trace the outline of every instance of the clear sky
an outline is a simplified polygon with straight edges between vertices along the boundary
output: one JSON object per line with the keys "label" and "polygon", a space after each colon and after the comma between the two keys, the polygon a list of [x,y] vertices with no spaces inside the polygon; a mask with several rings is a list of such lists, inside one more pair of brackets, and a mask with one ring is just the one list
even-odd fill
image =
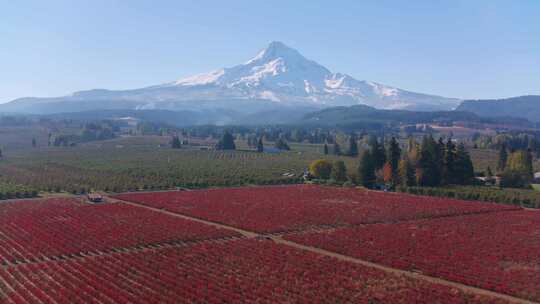
{"label": "clear sky", "polygon": [[62,96],[78,90],[98,88],[119,89],[135,88],[172,81],[190,75],[245,62],[272,40],[281,41],[335,72],[343,72],[361,80],[370,80],[414,91],[461,98],[495,98],[529,94],[540,94],[540,0],[494,0],[342,1],[244,0],[142,1],[132,0],[52,1],[0,0],[0,103],[24,96]]}

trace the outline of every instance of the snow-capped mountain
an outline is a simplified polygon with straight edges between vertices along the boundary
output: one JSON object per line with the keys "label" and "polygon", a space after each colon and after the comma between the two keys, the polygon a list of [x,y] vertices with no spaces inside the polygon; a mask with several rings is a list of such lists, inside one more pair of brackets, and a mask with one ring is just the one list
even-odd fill
{"label": "snow-capped mountain", "polygon": [[256,107],[281,107],[285,106],[321,108],[326,107],[364,104],[381,109],[448,110],[455,108],[460,101],[455,99],[416,93],[368,81],[359,81],[345,74],[334,73],[316,62],[305,58],[298,51],[287,46],[280,42],[272,42],[254,57],[243,64],[193,76],[164,84],[139,89],[115,91],[102,89],[77,92],[68,96],[56,98],[22,98],[3,106],[4,110],[21,110],[25,112],[38,112],[49,104],[55,104],[74,109],[120,108],[151,109],[196,109],[215,108],[237,110],[240,104],[242,108]]}
{"label": "snow-capped mountain", "polygon": [[[289,47],[280,42],[273,42],[251,59],[243,64],[189,77],[167,84],[161,87],[177,87],[193,89],[198,88],[204,91],[209,98],[218,98],[218,93],[227,90],[236,97],[250,99],[261,99],[284,103],[300,103],[313,104],[321,106],[334,106],[363,104],[383,109],[452,109],[459,104],[460,100],[411,92],[369,81],[359,81],[348,75],[339,73],[333,73],[323,66],[314,61],[307,59],[296,50]],[[214,95],[211,90],[218,90]]]}

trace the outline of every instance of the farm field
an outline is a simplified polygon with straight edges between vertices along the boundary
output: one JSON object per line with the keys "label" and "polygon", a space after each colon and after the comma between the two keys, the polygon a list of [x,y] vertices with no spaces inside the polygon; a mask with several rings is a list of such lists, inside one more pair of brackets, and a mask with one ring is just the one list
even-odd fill
{"label": "farm field", "polygon": [[84,253],[160,243],[185,242],[239,236],[237,233],[212,227],[178,218],[123,204],[113,204],[93,205],[72,199],[58,198],[58,199],[18,201],[0,204],[0,264],[14,263],[27,260],[38,260],[70,254]]}
{"label": "farm field", "polygon": [[208,220],[262,233],[277,233],[297,230],[320,226],[335,226],[395,221],[498,211],[503,210],[519,210],[519,207],[482,203],[472,203],[455,200],[371,191],[356,189],[317,186],[311,185],[294,185],[292,186],[279,186],[219,189],[149,193],[142,192],[116,195],[116,198],[140,203],[153,207]]}
{"label": "farm field", "polygon": [[[311,161],[320,157],[319,153],[303,152],[286,152],[278,154],[264,154],[248,151],[233,151],[199,150],[194,148],[172,149],[165,144],[169,137],[157,137],[122,138],[101,142],[89,143],[74,147],[41,147],[18,152],[5,152],[4,157],[0,162],[0,182],[24,185],[40,191],[49,192],[63,191],[74,192],[89,191],[90,189],[117,192],[132,191],[140,189],[172,189],[176,187],[203,188],[211,186],[236,186],[240,185],[296,183],[300,181],[301,175]],[[293,177],[286,177],[284,173],[292,173]]]}
{"label": "farm field", "polygon": [[537,285],[540,280],[540,213],[536,211],[512,211],[454,217],[388,224],[379,224],[362,226],[349,229],[339,229],[332,232],[291,235],[285,237],[292,241],[329,250],[394,267],[423,273],[524,298],[540,302],[540,290]]}
{"label": "farm field", "polygon": [[537,300],[538,292],[534,287],[539,278],[538,212],[524,211],[519,207],[420,196],[311,185],[295,185],[166,192],[147,192],[127,193],[105,198],[105,203],[91,204],[81,196],[12,200],[0,203],[0,303],[168,303],[489,303],[509,303],[521,299]]}
{"label": "farm field", "polygon": [[444,286],[385,273],[381,271],[294,249],[269,241],[240,240],[219,244],[201,244],[192,246],[152,250],[148,252],[128,252],[87,258],[19,265],[0,270],[0,277],[12,287],[12,291],[0,284],[0,297],[4,296],[4,302],[32,302],[36,301],[66,303],[98,301],[104,303],[151,303],[164,302],[187,303],[365,303],[433,303],[434,298],[439,303],[505,303],[491,298],[469,294]]}

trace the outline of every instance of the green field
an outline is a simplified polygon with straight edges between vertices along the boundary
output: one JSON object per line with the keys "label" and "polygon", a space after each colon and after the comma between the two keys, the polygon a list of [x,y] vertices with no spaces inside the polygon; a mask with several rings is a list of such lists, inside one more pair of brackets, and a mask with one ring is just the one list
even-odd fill
{"label": "green field", "polygon": [[507,188],[501,189],[497,187],[473,186],[451,186],[447,187],[434,188],[422,187],[411,187],[399,190],[415,194],[454,198],[466,200],[482,201],[499,203],[523,206],[529,208],[540,208],[540,192],[534,190]]}
{"label": "green field", "polygon": [[[324,156],[313,149],[299,150],[273,154],[259,153],[251,151],[229,151],[201,150],[195,146],[176,150],[168,146],[169,137],[145,136],[143,137],[125,137],[112,140],[84,144],[73,147],[41,147],[8,153],[0,163],[0,182],[28,185],[41,191],[54,192],[60,191],[79,192],[92,190],[123,191],[142,189],[156,189],[182,187],[234,186],[238,185],[294,183],[301,181],[301,175],[310,162]],[[352,169],[356,168],[357,158],[342,157]],[[331,159],[338,159],[333,156],[327,156]]]}

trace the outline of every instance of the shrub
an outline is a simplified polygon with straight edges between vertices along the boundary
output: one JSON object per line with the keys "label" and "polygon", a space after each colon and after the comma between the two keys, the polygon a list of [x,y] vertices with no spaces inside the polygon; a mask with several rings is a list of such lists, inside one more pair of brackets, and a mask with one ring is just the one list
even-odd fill
{"label": "shrub", "polygon": [[333,165],[330,161],[321,159],[322,160],[317,160],[311,163],[309,170],[311,175],[318,179],[328,179],[330,176],[332,171]]}

